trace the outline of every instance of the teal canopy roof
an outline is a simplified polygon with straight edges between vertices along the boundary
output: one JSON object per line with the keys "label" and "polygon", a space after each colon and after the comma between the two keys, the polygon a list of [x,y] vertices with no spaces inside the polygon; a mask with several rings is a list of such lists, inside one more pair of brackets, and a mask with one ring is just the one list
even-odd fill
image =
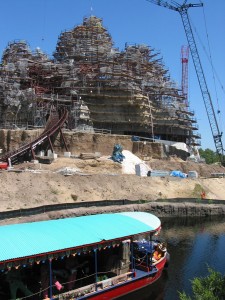
{"label": "teal canopy roof", "polygon": [[0,248],[0,262],[12,260],[20,258],[55,252],[61,250],[70,249],[112,240],[127,237],[146,232],[156,231],[160,227],[161,223],[157,217],[151,214],[143,212],[123,212],[125,213],[103,214],[86,216],[46,221],[8,225],[0,226],[1,247]]}

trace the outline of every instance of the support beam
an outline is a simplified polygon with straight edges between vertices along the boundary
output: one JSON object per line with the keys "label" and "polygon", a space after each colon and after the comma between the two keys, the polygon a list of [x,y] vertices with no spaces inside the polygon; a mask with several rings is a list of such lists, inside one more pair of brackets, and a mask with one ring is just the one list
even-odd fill
{"label": "support beam", "polygon": [[68,152],[68,148],[66,143],[65,140],[61,127],[59,128],[61,136],[61,137],[63,141],[66,151]]}

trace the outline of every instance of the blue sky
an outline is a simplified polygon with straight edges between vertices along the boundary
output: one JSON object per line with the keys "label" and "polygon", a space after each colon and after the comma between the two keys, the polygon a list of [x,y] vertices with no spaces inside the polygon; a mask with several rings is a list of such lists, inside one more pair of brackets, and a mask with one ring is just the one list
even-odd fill
{"label": "blue sky", "polygon": [[[47,54],[52,55],[61,32],[74,27],[82,22],[83,17],[93,15],[103,18],[103,24],[109,31],[114,41],[115,46],[122,50],[126,42],[132,44],[146,44],[155,49],[160,55],[173,80],[180,86],[181,80],[181,65],[180,54],[182,45],[187,45],[185,33],[179,13],[156,5],[143,0],[19,0],[1,0],[0,35],[0,56],[9,42],[18,39],[26,40],[33,51],[38,46]],[[225,0],[203,0],[204,8],[189,8],[189,15],[192,22],[192,26],[196,39],[198,49],[207,83],[216,113],[219,108],[222,113],[216,114],[220,130],[224,132],[223,143],[225,145],[225,107],[224,103],[225,95],[225,15]],[[202,147],[215,150],[213,139],[194,67],[190,55],[189,60],[189,99],[191,108],[195,111],[199,126],[199,131],[202,137]],[[208,36],[212,60],[216,73],[213,78],[211,65],[205,52],[209,53],[206,32]],[[187,3],[200,3],[200,0],[195,0]],[[184,0],[177,0],[179,4]],[[215,76],[216,85],[213,84]]]}

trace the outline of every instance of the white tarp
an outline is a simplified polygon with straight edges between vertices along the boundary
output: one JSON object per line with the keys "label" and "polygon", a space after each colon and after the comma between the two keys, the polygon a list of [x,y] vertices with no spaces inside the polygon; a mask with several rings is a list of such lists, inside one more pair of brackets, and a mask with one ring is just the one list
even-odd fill
{"label": "white tarp", "polygon": [[[147,165],[147,164],[138,157],[131,152],[127,150],[123,150],[122,153],[125,157],[122,162],[122,173],[125,174],[136,174],[140,176],[147,176],[147,172],[152,169]],[[137,169],[139,169],[139,174],[136,173],[138,173]],[[138,165],[141,167],[136,167]],[[146,175],[141,175],[144,174]]]}

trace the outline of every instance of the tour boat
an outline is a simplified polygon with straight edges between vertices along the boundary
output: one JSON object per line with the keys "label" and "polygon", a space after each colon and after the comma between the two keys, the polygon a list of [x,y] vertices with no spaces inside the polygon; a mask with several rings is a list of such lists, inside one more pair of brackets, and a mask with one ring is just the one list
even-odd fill
{"label": "tour boat", "polygon": [[0,252],[0,299],[60,299],[68,300],[75,299],[94,299],[99,300],[116,299],[153,283],[160,277],[163,270],[168,264],[169,256],[165,243],[161,243],[157,240],[161,227],[161,223],[158,217],[146,212],[122,212],[84,216],[53,220],[7,225],[0,226],[1,245]]}

